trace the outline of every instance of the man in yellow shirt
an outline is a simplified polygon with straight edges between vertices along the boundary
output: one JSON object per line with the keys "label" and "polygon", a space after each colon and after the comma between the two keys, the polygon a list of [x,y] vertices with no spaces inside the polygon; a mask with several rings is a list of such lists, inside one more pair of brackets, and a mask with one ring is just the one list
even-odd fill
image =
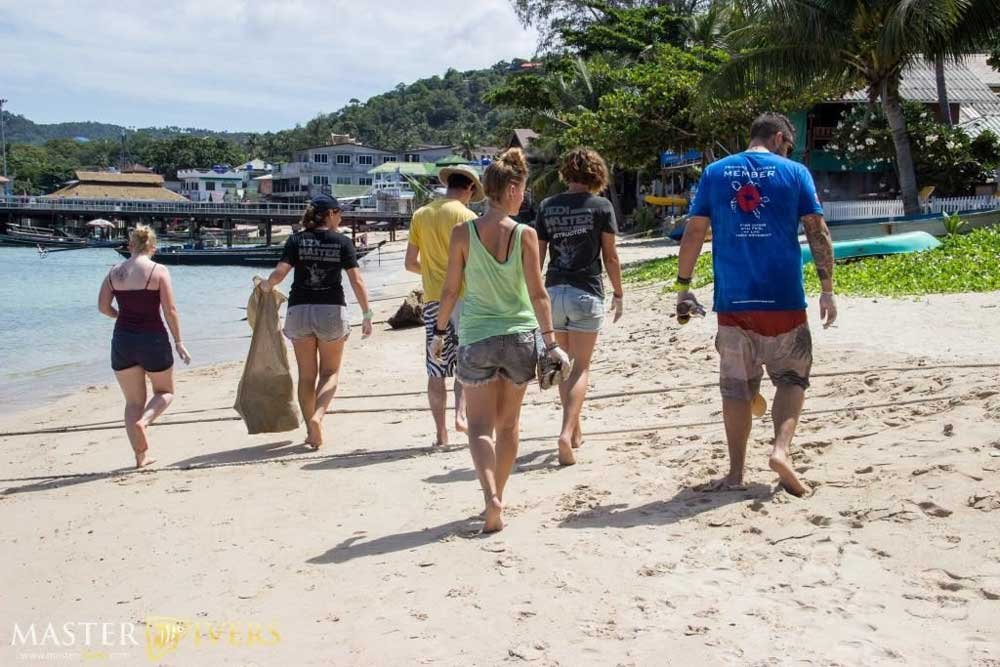
{"label": "man in yellow shirt", "polygon": [[[451,232],[454,227],[478,216],[466,206],[471,202],[481,202],[485,196],[477,172],[467,164],[441,168],[438,179],[447,187],[445,197],[433,201],[417,210],[412,218],[404,267],[409,271],[421,274],[423,286],[423,316],[425,327],[425,360],[428,377],[428,399],[437,430],[435,446],[448,445],[448,432],[446,422],[447,391],[446,378],[453,377],[457,363],[458,327],[460,308],[456,308],[448,327],[440,363],[435,361],[430,351],[440,304],[441,294],[447,270]],[[465,407],[460,384],[457,380],[454,384],[456,409],[455,428],[463,433],[466,429]]]}

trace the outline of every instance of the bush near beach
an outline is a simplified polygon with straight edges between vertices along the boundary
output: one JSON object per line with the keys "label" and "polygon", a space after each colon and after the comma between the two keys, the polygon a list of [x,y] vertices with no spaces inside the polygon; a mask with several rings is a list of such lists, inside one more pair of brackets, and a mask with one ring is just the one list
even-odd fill
{"label": "bush near beach", "polygon": [[[936,249],[914,253],[837,262],[834,279],[837,294],[851,296],[905,296],[965,292],[982,292],[1000,290],[1000,226],[975,230],[968,234],[952,234],[942,239],[942,245]],[[629,282],[673,281],[677,273],[677,257],[670,257],[648,261],[626,269],[624,277]],[[695,288],[710,284],[713,280],[710,254],[706,253],[699,256],[693,283]],[[809,264],[804,270],[806,289],[812,295],[820,292],[820,284]]]}

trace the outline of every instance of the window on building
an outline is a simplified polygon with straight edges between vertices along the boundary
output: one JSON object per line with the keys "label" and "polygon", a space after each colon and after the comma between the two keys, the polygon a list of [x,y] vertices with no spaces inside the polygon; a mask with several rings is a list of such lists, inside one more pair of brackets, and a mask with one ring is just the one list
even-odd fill
{"label": "window on building", "polygon": [[318,163],[327,163],[329,155],[322,153],[317,153],[313,155],[313,162]]}
{"label": "window on building", "polygon": [[389,162],[394,162],[398,161],[398,156],[394,155],[386,155],[388,156],[383,156],[382,160],[383,164]]}
{"label": "window on building", "polygon": [[336,154],[336,164],[341,165],[347,165],[351,164],[351,154]]}
{"label": "window on building", "polygon": [[205,184],[205,189],[208,191],[215,191],[216,189],[216,183],[213,181],[207,181]]}
{"label": "window on building", "polygon": [[366,165],[371,166],[374,162],[374,156],[370,154],[362,154],[358,156],[358,165]]}
{"label": "window on building", "polygon": [[373,184],[373,177],[359,177],[358,184],[362,186],[369,186]]}
{"label": "window on building", "polygon": [[352,185],[352,178],[349,176],[338,176],[336,182],[337,185]]}
{"label": "window on building", "polygon": [[324,176],[314,175],[312,181],[314,185],[329,185],[329,176]]}
{"label": "window on building", "polygon": [[406,162],[411,162],[413,163],[420,162],[420,154],[406,154],[405,159]]}

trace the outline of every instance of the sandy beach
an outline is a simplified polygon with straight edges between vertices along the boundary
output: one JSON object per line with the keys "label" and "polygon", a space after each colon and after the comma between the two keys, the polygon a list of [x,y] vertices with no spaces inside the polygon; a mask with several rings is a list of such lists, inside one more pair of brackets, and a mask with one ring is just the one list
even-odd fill
{"label": "sandy beach", "polygon": [[[455,433],[447,451],[432,451],[433,430],[424,395],[423,330],[377,330],[372,338],[351,337],[324,449],[314,453],[301,446],[305,431],[249,437],[232,408],[241,364],[180,370],[175,404],[150,432],[152,467],[137,473],[120,419],[122,399],[115,385],[94,386],[46,407],[0,417],[2,434],[72,427],[66,432],[0,436],[4,466],[0,481],[3,556],[0,664],[21,664],[33,654],[70,651],[81,661],[81,648],[12,646],[14,627],[81,622],[134,624],[136,645],[90,648],[90,659],[129,664],[198,665],[492,665],[526,663],[538,665],[859,665],[1000,665],[1000,292],[902,300],[841,298],[839,323],[828,331],[814,326],[815,369],[794,451],[796,467],[815,492],[802,500],[780,491],[767,464],[770,419],[755,420],[748,459],[749,490],[702,494],[691,489],[726,468],[712,317],[680,327],[672,317],[673,298],[648,285],[627,288],[627,314],[617,325],[607,324],[598,345],[578,465],[563,469],[555,462],[559,396],[530,387],[523,412],[521,453],[507,492],[507,529],[490,537],[479,536],[482,498],[463,437]],[[190,622],[173,644],[154,641],[159,617]],[[621,249],[626,262],[667,252],[635,241]],[[396,303],[376,303],[376,320],[384,320]],[[707,306],[711,288],[698,291]]]}

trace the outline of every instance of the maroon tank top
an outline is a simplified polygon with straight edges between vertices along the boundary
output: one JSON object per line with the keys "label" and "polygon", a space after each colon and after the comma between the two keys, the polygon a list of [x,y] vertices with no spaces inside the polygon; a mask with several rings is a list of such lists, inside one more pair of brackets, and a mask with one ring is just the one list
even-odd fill
{"label": "maroon tank top", "polygon": [[146,281],[146,286],[141,289],[123,290],[115,289],[109,272],[108,281],[118,305],[119,314],[116,321],[115,330],[143,333],[159,333],[166,334],[166,329],[161,318],[160,311],[161,303],[159,289],[149,290],[148,286],[154,273],[158,267],[154,267]]}

